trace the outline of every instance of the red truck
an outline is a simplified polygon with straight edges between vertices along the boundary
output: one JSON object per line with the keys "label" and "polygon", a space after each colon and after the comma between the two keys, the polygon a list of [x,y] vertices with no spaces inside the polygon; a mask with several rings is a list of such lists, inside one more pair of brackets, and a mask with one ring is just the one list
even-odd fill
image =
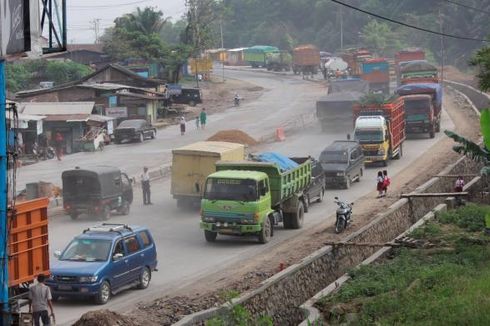
{"label": "red truck", "polygon": [[299,46],[293,49],[293,66],[292,66],[294,74],[317,74],[320,64],[320,53],[319,49],[315,46],[310,44]]}
{"label": "red truck", "polygon": [[417,48],[409,48],[402,50],[395,53],[395,67],[397,78],[398,85],[400,82],[400,64],[411,61],[416,61],[425,60],[425,53],[426,52],[421,49]]}
{"label": "red truck", "polygon": [[403,143],[406,137],[405,130],[404,103],[403,97],[390,98],[386,103],[358,103],[353,106],[354,127],[354,138],[359,142],[363,149],[366,163],[372,163],[381,162],[385,167],[389,159],[398,159],[402,157],[403,153]]}
{"label": "red truck", "polygon": [[406,133],[428,133],[430,138],[435,138],[435,133],[440,131],[442,104],[442,88],[440,84],[436,83],[414,83],[400,86],[395,92],[399,95],[404,97],[405,104]]}

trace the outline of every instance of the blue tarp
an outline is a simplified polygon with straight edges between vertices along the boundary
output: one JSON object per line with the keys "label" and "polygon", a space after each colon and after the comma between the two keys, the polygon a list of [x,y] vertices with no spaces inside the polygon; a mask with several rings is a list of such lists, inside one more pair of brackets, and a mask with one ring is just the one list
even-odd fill
{"label": "blue tarp", "polygon": [[269,152],[266,152],[259,154],[255,157],[260,161],[263,162],[267,162],[274,163],[278,164],[281,170],[284,171],[290,170],[295,168],[299,165],[298,164],[287,157],[277,153]]}
{"label": "blue tarp", "polygon": [[399,95],[404,96],[402,95],[425,94],[429,94],[431,95],[435,93],[435,101],[438,106],[442,105],[442,88],[440,84],[436,83],[414,83],[412,84],[408,84],[398,87],[395,92]]}

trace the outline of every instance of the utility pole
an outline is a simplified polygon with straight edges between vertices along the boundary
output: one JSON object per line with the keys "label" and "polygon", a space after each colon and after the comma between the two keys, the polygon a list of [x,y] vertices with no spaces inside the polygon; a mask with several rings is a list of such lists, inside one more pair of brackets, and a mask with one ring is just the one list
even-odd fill
{"label": "utility pole", "polygon": [[343,49],[343,31],[343,13],[342,6],[340,6],[340,47],[342,51]]}
{"label": "utility pole", "polygon": [[445,55],[444,43],[443,26],[443,16],[440,8],[439,10],[439,14],[440,32],[440,42],[441,62],[441,74],[440,78],[441,80],[441,84],[444,80],[444,75]]}
{"label": "utility pole", "polygon": [[0,259],[1,263],[0,268],[1,269],[0,276],[0,299],[2,303],[2,309],[3,315],[0,319],[1,325],[7,325],[6,317],[9,311],[8,280],[8,253],[7,242],[8,238],[7,207],[7,149],[6,145],[7,141],[6,126],[6,87],[5,64],[4,58],[0,57],[0,139],[3,141],[0,141]]}
{"label": "utility pole", "polygon": [[101,19],[97,18],[96,18],[91,21],[91,24],[93,24],[94,35],[95,37],[95,42],[93,43],[97,44],[99,43],[99,39],[100,23]]}
{"label": "utility pole", "polygon": [[[223,19],[221,16],[220,22],[220,26],[221,44],[221,48],[224,53],[224,46],[223,29]],[[225,69],[224,54],[222,57],[222,77],[223,83],[225,80]]]}

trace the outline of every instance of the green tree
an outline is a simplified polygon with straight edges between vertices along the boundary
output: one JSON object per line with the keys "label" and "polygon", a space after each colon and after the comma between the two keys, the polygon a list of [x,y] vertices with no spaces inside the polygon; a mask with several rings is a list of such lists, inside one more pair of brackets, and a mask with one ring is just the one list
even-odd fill
{"label": "green tree", "polygon": [[194,55],[199,55],[206,49],[215,47],[218,34],[218,30],[220,19],[219,15],[222,11],[220,5],[213,0],[186,0],[187,14],[187,26],[184,33],[183,41],[192,48]]}
{"label": "green tree", "polygon": [[372,20],[364,26],[361,35],[365,45],[366,45],[373,51],[379,55],[382,56],[390,55],[393,56],[395,52],[404,47],[401,43],[398,38],[398,36],[388,24],[379,22],[376,20]]}
{"label": "green tree", "polygon": [[490,47],[485,47],[477,51],[476,55],[474,56],[470,62],[471,65],[477,67],[478,71],[479,86],[482,91],[490,91]]}

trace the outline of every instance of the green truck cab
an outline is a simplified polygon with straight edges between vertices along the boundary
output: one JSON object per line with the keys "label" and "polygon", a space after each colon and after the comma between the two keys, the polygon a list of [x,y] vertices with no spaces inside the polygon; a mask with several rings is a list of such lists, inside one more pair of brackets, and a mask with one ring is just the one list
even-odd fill
{"label": "green truck cab", "polygon": [[201,221],[200,226],[204,231],[206,241],[211,242],[215,241],[218,234],[241,236],[257,236],[260,243],[267,243],[273,235],[274,226],[282,222],[285,229],[298,229],[302,227],[305,209],[305,190],[311,181],[311,160],[307,158],[294,158],[297,166],[288,170],[283,170],[278,164],[269,162],[244,161],[238,162],[216,162],[216,172],[208,176],[201,205]]}

